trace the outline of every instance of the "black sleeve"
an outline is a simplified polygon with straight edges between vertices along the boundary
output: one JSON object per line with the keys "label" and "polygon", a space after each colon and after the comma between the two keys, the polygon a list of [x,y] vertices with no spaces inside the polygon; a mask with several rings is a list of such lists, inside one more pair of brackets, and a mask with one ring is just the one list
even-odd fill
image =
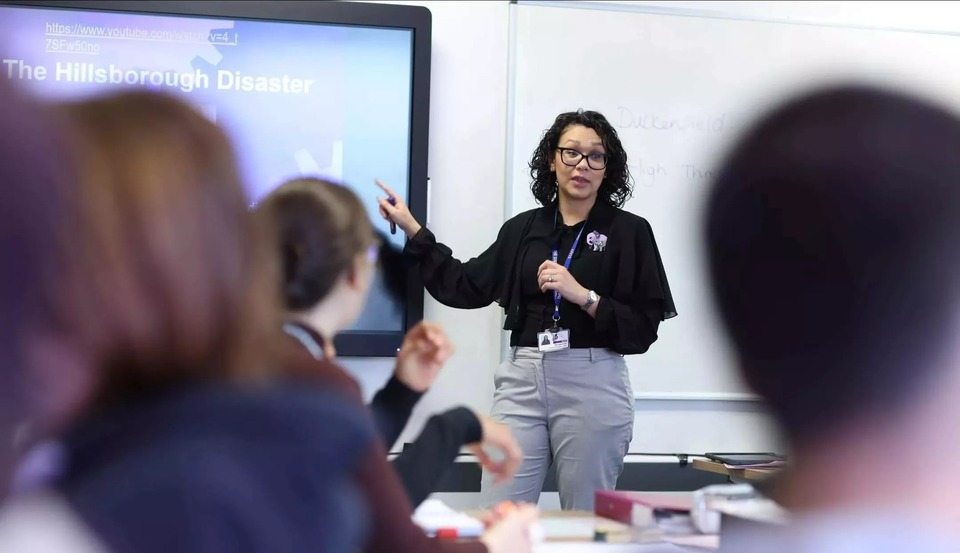
{"label": "black sleeve", "polygon": [[407,445],[392,463],[402,482],[413,505],[418,505],[432,493],[455,459],[462,446],[482,441],[482,428],[479,420],[472,410],[464,407],[458,407],[432,417],[427,422],[422,432],[413,443]]}
{"label": "black sleeve", "polygon": [[638,354],[646,352],[657,339],[661,310],[657,308],[639,309],[630,304],[609,297],[601,298],[597,308],[596,321],[598,332],[607,333],[614,337],[614,344],[612,349],[622,354]]}
{"label": "black sleeve", "polygon": [[602,297],[598,305],[595,319],[596,331],[612,337],[613,342],[612,349],[622,354],[637,354],[646,352],[658,337],[658,328],[661,321],[676,316],[676,310],[651,227],[644,219],[638,219],[630,246],[622,252],[614,292],[607,297]]}
{"label": "black sleeve", "polygon": [[415,406],[423,394],[408,387],[392,375],[385,386],[375,394],[370,406],[378,431],[386,449],[390,449],[397,440],[405,427]]}
{"label": "black sleeve", "polygon": [[442,243],[437,242],[436,237],[424,226],[416,235],[407,242],[404,252],[417,261],[421,278],[426,289],[436,300],[450,307],[468,309],[486,307],[497,299],[500,271],[497,270],[497,258],[502,256],[498,253],[502,248],[503,228],[495,243],[477,257],[464,263],[453,257],[451,249]]}

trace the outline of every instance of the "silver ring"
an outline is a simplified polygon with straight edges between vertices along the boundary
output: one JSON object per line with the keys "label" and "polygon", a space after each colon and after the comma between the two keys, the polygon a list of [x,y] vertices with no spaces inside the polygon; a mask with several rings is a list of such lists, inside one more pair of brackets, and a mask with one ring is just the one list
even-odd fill
{"label": "silver ring", "polygon": [[552,274],[548,276],[548,281],[552,283],[555,279],[554,278],[554,274],[553,276]]}

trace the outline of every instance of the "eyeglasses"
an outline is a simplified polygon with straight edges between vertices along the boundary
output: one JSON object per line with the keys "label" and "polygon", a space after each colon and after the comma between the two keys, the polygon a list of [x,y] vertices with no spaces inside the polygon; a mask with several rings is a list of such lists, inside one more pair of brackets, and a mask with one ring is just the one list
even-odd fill
{"label": "eyeglasses", "polygon": [[577,150],[569,148],[556,148],[560,153],[561,160],[565,165],[572,166],[578,165],[583,158],[586,157],[588,166],[592,169],[597,170],[601,170],[605,168],[610,157],[606,154],[598,153],[585,154]]}

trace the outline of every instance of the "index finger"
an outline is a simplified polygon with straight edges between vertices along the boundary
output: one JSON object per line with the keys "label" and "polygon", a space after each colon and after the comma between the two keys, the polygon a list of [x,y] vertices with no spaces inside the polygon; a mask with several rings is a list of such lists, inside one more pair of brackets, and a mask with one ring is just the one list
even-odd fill
{"label": "index finger", "polygon": [[384,183],[378,179],[375,179],[375,184],[379,187],[391,197],[397,199],[399,199],[396,193],[388,186]]}

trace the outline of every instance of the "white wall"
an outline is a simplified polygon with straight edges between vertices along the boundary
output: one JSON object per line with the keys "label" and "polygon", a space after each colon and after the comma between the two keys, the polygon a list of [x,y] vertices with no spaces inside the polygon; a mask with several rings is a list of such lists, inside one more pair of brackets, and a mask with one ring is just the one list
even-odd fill
{"label": "white wall", "polygon": [[[433,51],[429,173],[433,183],[429,227],[463,259],[481,252],[495,236],[505,216],[505,176],[510,16],[508,1],[468,2],[449,1],[391,2],[427,6],[433,14]],[[714,450],[754,450],[777,449],[778,439],[760,405],[747,401],[721,401],[698,399],[671,400],[638,398],[633,452],[692,452]],[[739,17],[819,23],[950,32],[960,32],[960,2],[615,2],[580,2],[595,8],[692,10]],[[452,405],[465,403],[485,413],[492,399],[492,371],[501,358],[501,314],[495,306],[475,311],[450,310],[428,297],[425,304],[425,318],[444,325],[458,349],[439,381],[415,413],[415,420],[403,437],[413,437],[427,414]],[[391,363],[380,360],[350,360],[347,366],[362,378],[369,393],[389,374]],[[586,29],[587,34],[604,30]]]}

